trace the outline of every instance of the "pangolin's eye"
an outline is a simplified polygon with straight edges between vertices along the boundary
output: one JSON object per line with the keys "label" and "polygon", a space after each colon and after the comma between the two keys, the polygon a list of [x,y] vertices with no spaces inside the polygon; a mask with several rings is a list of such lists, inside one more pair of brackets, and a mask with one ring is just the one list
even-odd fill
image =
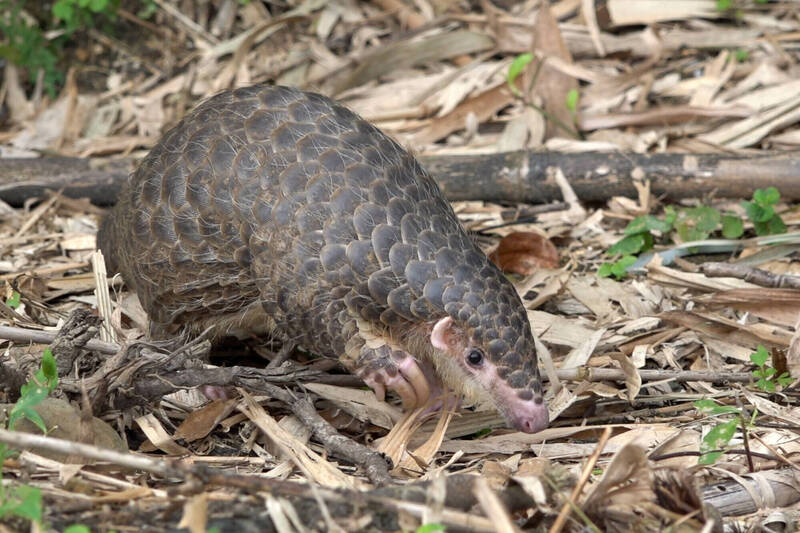
{"label": "pangolin's eye", "polygon": [[473,348],[467,355],[466,359],[469,364],[474,367],[478,367],[482,365],[484,361],[484,356],[483,352],[479,349]]}

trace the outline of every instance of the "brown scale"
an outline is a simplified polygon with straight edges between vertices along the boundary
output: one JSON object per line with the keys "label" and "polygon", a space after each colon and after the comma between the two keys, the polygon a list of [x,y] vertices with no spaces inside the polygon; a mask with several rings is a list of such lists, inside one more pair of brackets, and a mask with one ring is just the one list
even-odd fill
{"label": "brown scale", "polygon": [[[393,381],[409,367],[432,367],[447,386],[472,396],[486,393],[513,424],[524,430],[541,429],[543,404],[535,350],[526,312],[513,286],[472,242],[434,181],[406,150],[348,109],[320,95],[282,87],[259,85],[218,94],[200,105],[162,138],[127,182],[111,215],[102,224],[97,238],[112,271],[118,270],[138,295],[152,322],[151,334],[164,337],[185,328],[196,333],[214,324],[218,335],[237,329],[288,338],[315,352],[337,358],[379,390],[385,383],[413,405],[404,383]],[[484,359],[474,368],[463,361],[465,355],[478,349]],[[533,402],[537,422],[519,422],[530,416],[517,413],[529,408],[525,402]],[[416,404],[425,399],[417,387]]]}

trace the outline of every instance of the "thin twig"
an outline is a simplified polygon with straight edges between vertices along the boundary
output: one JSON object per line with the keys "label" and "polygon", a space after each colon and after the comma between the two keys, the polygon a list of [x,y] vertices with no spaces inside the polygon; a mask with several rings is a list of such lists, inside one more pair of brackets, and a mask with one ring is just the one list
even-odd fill
{"label": "thin twig", "polygon": [[585,485],[588,481],[591,475],[595,465],[611,435],[611,427],[607,427],[601,436],[593,453],[587,462],[578,481],[573,489],[568,501],[564,503],[558,516],[551,527],[548,533],[559,533],[565,524],[568,517],[570,508],[575,505],[577,500]]}

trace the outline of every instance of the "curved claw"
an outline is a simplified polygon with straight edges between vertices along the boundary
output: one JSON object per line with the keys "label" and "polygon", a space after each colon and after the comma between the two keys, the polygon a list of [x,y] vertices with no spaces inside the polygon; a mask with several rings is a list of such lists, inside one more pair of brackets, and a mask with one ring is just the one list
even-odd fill
{"label": "curved claw", "polygon": [[405,378],[409,386],[413,389],[415,400],[414,404],[407,406],[404,399],[404,407],[409,409],[423,406],[428,400],[430,396],[430,388],[428,380],[423,372],[415,360],[409,356],[398,363],[398,369]]}
{"label": "curved claw", "polygon": [[409,410],[415,408],[418,404],[418,399],[414,388],[411,383],[408,382],[402,374],[398,374],[392,381],[392,383],[387,383],[401,398],[403,404],[403,408]]}

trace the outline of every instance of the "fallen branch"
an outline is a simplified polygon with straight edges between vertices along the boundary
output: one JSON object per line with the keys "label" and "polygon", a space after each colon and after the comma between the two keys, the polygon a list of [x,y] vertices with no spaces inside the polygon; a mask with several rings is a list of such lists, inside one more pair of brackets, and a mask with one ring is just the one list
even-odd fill
{"label": "fallen branch", "polygon": [[[547,169],[560,168],[581,201],[604,201],[615,195],[637,197],[636,183],[649,179],[653,194],[674,200],[711,194],[729,198],[749,198],[755,189],[774,185],[780,190],[783,200],[800,200],[800,157],[794,152],[765,152],[761,155],[699,154],[681,154],[673,153],[643,154],[612,152],[603,153],[589,152],[573,153],[520,151],[493,154],[420,156],[421,162],[437,180],[450,201],[477,200],[518,203],[543,203],[562,200],[559,187],[550,176]],[[19,207],[28,198],[41,196],[48,190],[62,190],[69,197],[86,197],[99,206],[113,204],[122,182],[134,168],[135,162],[130,158],[101,161],[77,158],[58,157],[35,159],[3,159],[0,168],[0,200]]]}
{"label": "fallen branch", "polygon": [[[185,481],[193,478],[202,482],[193,484],[197,491],[207,490],[209,486],[235,488],[254,493],[262,492],[294,499],[315,500],[309,484],[270,478],[256,475],[242,475],[227,473],[201,464],[170,459],[156,459],[137,454],[118,452],[91,445],[0,429],[0,441],[16,449],[64,453],[113,464],[135,470],[148,472],[164,478],[173,478]],[[423,498],[421,502],[398,498],[415,494],[408,486],[390,487],[383,490],[363,491],[341,488],[335,489],[317,486],[313,489],[323,500],[340,504],[351,510],[366,506],[380,514],[407,513],[421,520],[429,508]],[[441,521],[444,525],[476,531],[494,531],[492,523],[484,517],[452,509],[452,498],[441,511]],[[447,486],[460,495],[465,494],[465,486],[471,488],[474,483],[474,476],[449,476]],[[502,497],[506,504],[520,500],[518,493]],[[474,503],[474,499],[459,506],[469,508],[466,503]],[[304,520],[312,521],[313,517],[304,516]]]}

